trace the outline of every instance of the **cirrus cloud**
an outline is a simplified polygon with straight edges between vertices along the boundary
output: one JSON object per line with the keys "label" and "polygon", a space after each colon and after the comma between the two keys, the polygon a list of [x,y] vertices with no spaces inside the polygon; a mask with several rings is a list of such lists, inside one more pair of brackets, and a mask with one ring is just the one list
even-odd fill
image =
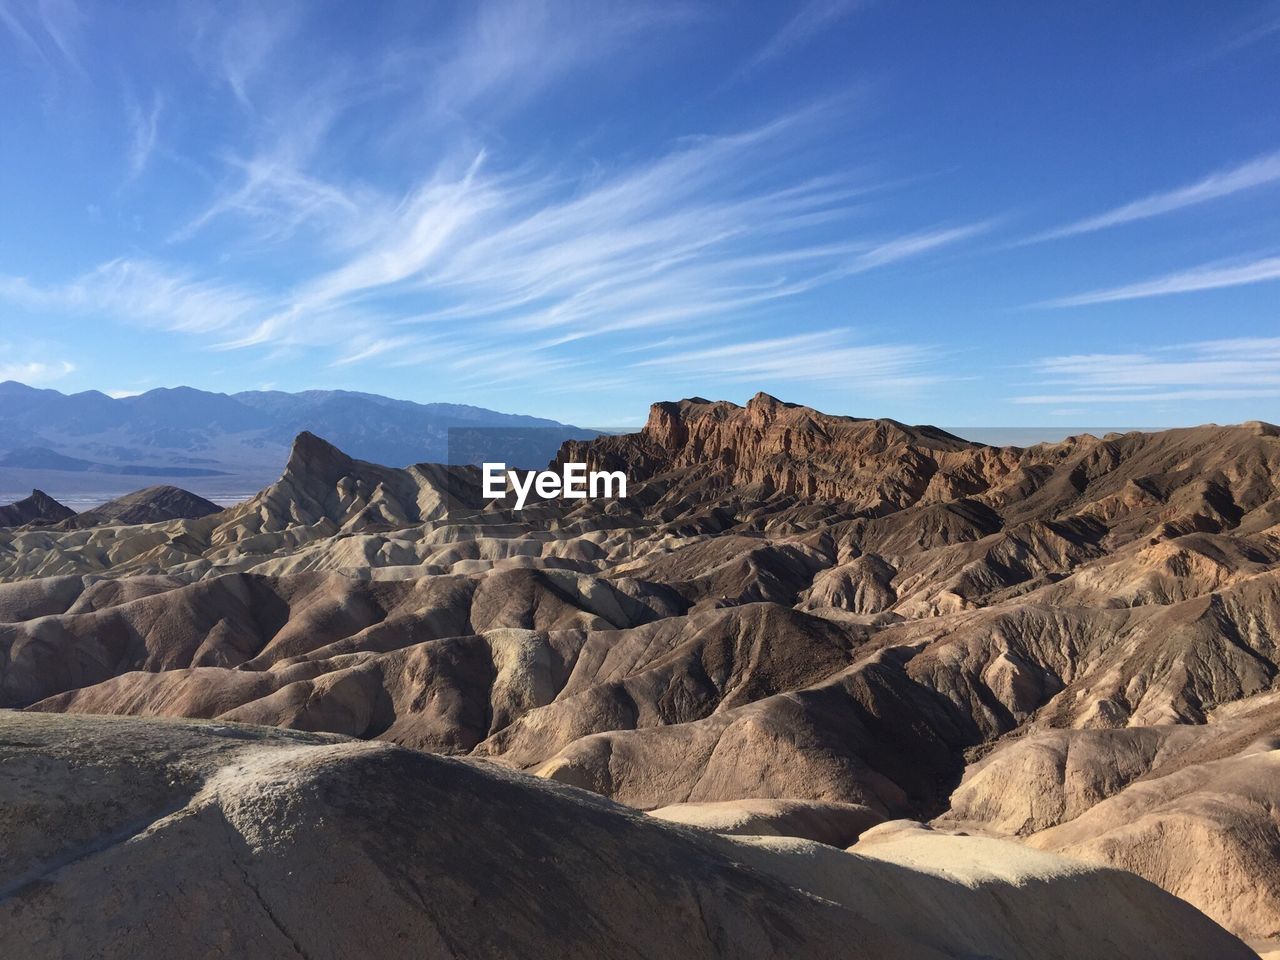
{"label": "cirrus cloud", "polygon": [[1258,399],[1280,396],[1280,338],[1242,337],[1187,343],[1149,352],[1076,354],[1042,358],[1033,364],[1038,383],[1051,389],[1047,392],[1013,397],[1015,403],[1037,405],[1075,403],[1105,404]]}

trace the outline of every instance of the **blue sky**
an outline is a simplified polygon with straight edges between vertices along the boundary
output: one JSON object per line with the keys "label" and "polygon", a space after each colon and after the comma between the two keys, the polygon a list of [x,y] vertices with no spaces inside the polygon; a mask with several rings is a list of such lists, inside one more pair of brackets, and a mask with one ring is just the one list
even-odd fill
{"label": "blue sky", "polygon": [[84,0],[0,0],[0,376],[59,389],[125,393],[181,383],[215,390],[349,388],[418,400],[463,402],[599,425],[636,423],[652,401],[696,394],[740,400],[759,389],[835,412],[955,425],[1083,424],[1161,425],[1280,417],[1280,3],[903,3],[818,0],[796,3],[89,3]]}

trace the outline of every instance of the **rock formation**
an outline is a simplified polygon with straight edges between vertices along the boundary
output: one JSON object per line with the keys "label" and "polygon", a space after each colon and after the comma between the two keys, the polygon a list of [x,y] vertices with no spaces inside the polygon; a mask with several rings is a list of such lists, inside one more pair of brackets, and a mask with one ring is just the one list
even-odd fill
{"label": "rock formation", "polygon": [[[1280,652],[1280,430],[1264,423],[1074,438],[1024,449],[980,446],[928,427],[832,416],[759,395],[744,407],[699,399],[655,405],[642,432],[566,444],[559,459],[629,472],[629,496],[621,502],[537,502],[518,513],[481,499],[476,470],[425,465],[399,469],[361,462],[310,434],[299,435],[282,478],[242,505],[201,518],[69,530],[29,527],[0,530],[0,705],[48,713],[193,717],[342,735],[492,762],[694,826],[764,836],[751,848],[767,859],[781,834],[843,847],[880,820],[935,821],[939,829],[897,849],[981,854],[988,847],[947,833],[955,828],[1007,838],[1034,874],[1038,849],[1139,873],[1247,938],[1280,938],[1280,845],[1268,812],[1280,805],[1280,781],[1270,775]],[[974,931],[970,951],[1003,955]]]}

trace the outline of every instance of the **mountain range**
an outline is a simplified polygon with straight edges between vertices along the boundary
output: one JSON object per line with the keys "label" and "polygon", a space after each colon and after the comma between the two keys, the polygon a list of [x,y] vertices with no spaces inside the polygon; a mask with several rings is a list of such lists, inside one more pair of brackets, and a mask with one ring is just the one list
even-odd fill
{"label": "mountain range", "polygon": [[[1265,422],[1080,437],[1022,448],[979,445],[930,426],[834,415],[759,394],[745,405],[696,398],[654,404],[641,431],[565,442],[557,458],[629,474],[626,499],[533,502],[520,512],[480,496],[479,471],[468,465],[385,466],[354,457],[311,432],[296,437],[280,478],[240,505],[159,522],[0,528],[0,708],[0,759],[12,772],[0,786],[0,844],[19,853],[20,878],[0,900],[0,948],[58,931],[35,956],[67,955],[110,934],[128,956],[172,956],[171,930],[282,944],[265,955],[320,955],[377,940],[379,956],[623,955],[805,957],[1251,957],[1280,943],[1280,462],[1280,428]],[[302,900],[274,878],[335,869],[345,872]],[[192,909],[236,897],[235,923]],[[367,890],[391,925],[364,923]],[[383,942],[390,929],[419,931],[411,944]]]}
{"label": "mountain range", "polygon": [[[293,437],[305,429],[326,437],[357,457],[398,466],[421,462],[479,462],[493,446],[512,465],[541,466],[553,457],[564,439],[594,437],[596,432],[544,419],[449,403],[420,404],[366,393],[315,390],[298,393],[259,391],[223,394],[182,387],[157,389],[117,399],[95,390],[68,395],[7,380],[0,384],[0,489],[15,498],[36,487],[76,507],[102,502],[145,485],[178,482],[188,489],[221,502],[239,500],[276,479],[286,460]],[[449,430],[455,430],[451,451]]]}

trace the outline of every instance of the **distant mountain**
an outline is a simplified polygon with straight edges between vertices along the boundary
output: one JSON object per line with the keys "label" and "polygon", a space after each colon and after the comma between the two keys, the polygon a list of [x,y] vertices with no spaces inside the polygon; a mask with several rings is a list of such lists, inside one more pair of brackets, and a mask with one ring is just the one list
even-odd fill
{"label": "distant mountain", "polygon": [[528,464],[542,466],[554,457],[561,441],[573,437],[593,437],[597,433],[551,420],[522,415],[501,413],[479,407],[445,403],[420,404],[367,393],[344,391],[307,391],[295,394],[276,391],[251,391],[232,395],[232,399],[271,421],[270,436],[287,446],[302,431],[317,434],[355,457],[378,463],[399,466],[422,462],[472,462],[474,458],[451,455],[448,431],[466,427],[503,437],[498,428],[515,431],[509,437],[527,433],[537,442],[524,455]]}
{"label": "distant mountain", "polygon": [[[449,403],[422,404],[351,391],[252,391],[226,395],[184,387],[155,389],[132,397],[114,398],[95,390],[72,394],[7,381],[0,383],[0,495],[39,487],[58,495],[74,494],[73,504],[84,507],[136,489],[148,480],[159,485],[174,478],[204,497],[225,500],[251,494],[277,478],[288,457],[292,438],[307,430],[361,459],[398,466],[422,462],[474,463],[493,457],[520,466],[540,466],[552,459],[563,440],[595,437],[595,432],[550,420]],[[465,436],[455,432],[451,449],[449,430],[469,427]]]}

